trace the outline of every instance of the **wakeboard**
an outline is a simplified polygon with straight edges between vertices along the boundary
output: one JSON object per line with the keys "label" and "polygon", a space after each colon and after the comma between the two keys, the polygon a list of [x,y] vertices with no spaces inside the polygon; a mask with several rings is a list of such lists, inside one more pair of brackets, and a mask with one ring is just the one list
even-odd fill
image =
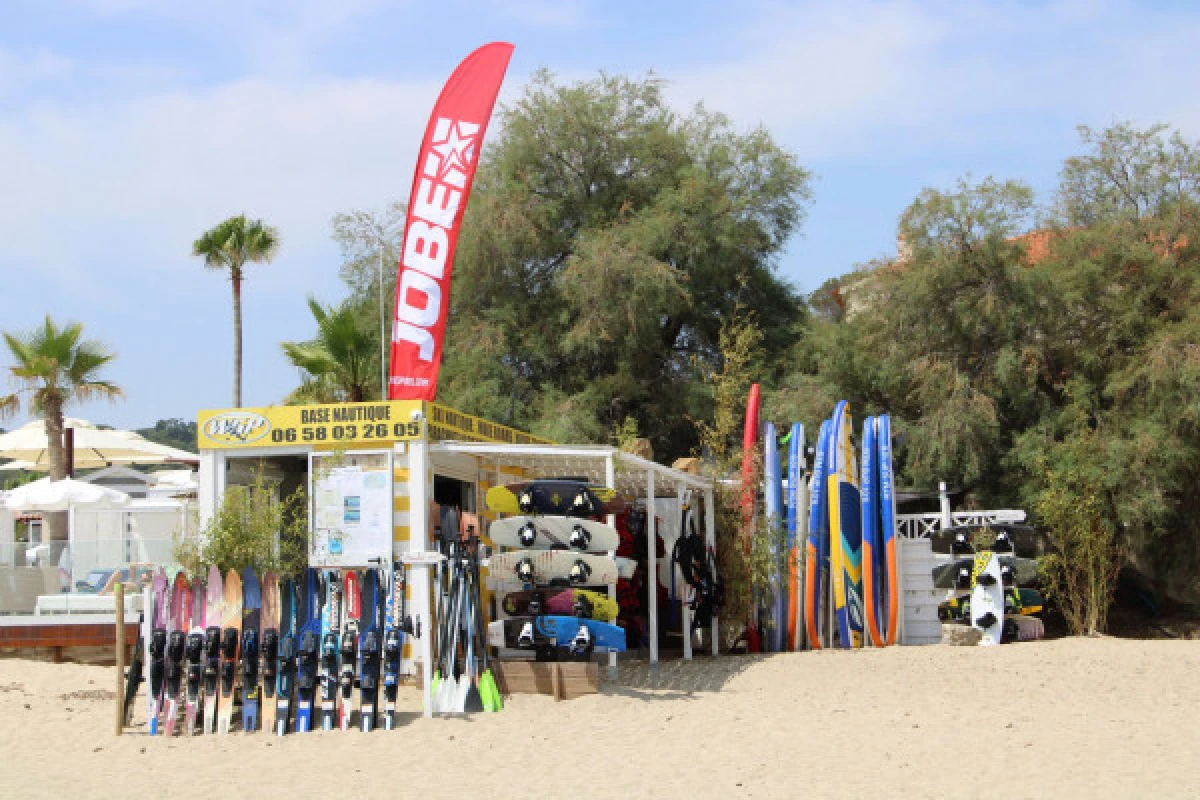
{"label": "wakeboard", "polygon": [[617,561],[609,557],[562,550],[517,550],[492,555],[489,566],[489,579],[495,587],[514,586],[580,586],[613,585],[622,576]]}
{"label": "wakeboard", "polygon": [[979,645],[984,646],[992,646],[1000,644],[1003,640],[1004,622],[1004,586],[1000,560],[994,553],[984,551],[976,555],[970,607],[970,621],[972,626],[981,632],[982,636]]}
{"label": "wakeboard", "polygon": [[603,523],[577,517],[549,516],[528,516],[520,515],[491,522],[487,534],[495,545],[531,549],[560,549],[594,553],[614,551],[621,545],[619,535],[615,528]]}
{"label": "wakeboard", "polygon": [[488,625],[488,645],[516,649],[565,648],[573,655],[589,655],[593,653],[624,652],[626,648],[625,630],[619,626],[594,620],[563,616],[538,616],[513,618],[494,621]]}
{"label": "wakeboard", "polygon": [[544,614],[584,617],[607,622],[613,622],[619,614],[619,607],[617,601],[601,593],[585,589],[552,589],[545,591],[536,590],[511,592],[505,595],[501,605],[508,616],[536,616]]}
{"label": "wakeboard", "polygon": [[485,502],[488,509],[494,512],[510,514],[531,514],[578,517],[595,517],[612,514],[618,514],[626,509],[626,500],[612,488],[592,485],[582,480],[556,479],[543,479],[492,487],[485,496]]}

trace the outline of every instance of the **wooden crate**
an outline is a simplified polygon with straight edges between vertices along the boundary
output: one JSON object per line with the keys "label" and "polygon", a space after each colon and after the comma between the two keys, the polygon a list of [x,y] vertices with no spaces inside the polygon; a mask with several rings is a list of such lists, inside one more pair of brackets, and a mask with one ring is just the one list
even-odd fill
{"label": "wooden crate", "polygon": [[595,662],[570,662],[496,661],[491,663],[493,675],[502,694],[544,694],[553,696],[557,700],[567,700],[587,694],[598,693],[598,668]]}

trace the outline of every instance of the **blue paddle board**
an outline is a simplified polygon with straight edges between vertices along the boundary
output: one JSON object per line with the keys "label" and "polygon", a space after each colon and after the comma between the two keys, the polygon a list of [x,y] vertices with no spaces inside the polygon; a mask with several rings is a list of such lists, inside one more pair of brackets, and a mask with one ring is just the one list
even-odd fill
{"label": "blue paddle board", "polygon": [[878,487],[880,511],[880,539],[882,543],[883,566],[880,575],[882,588],[880,592],[881,598],[886,600],[886,614],[880,617],[885,628],[883,632],[885,644],[892,645],[898,641],[900,622],[899,544],[896,535],[896,511],[893,458],[890,416],[885,414],[877,417],[878,473]]}
{"label": "blue paddle board", "polygon": [[800,566],[800,556],[805,543],[801,535],[801,529],[807,509],[802,507],[806,475],[804,426],[799,423],[793,423],[788,437],[787,484],[786,500],[787,514],[787,559],[786,564],[787,590],[787,608],[785,649],[793,651],[802,649],[804,640],[803,607],[803,576]]}
{"label": "blue paddle board", "polygon": [[804,611],[806,638],[810,648],[819,649],[825,644],[823,637],[827,635],[825,616],[827,610],[825,598],[829,583],[829,538],[827,496],[827,467],[826,454],[831,423],[827,420],[820,425],[810,488],[809,521],[806,548],[804,595]]}

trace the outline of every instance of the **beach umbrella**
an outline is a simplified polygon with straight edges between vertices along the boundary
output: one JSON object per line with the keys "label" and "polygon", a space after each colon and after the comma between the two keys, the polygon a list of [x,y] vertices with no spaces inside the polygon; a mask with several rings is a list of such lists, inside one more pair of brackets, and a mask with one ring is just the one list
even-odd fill
{"label": "beach umbrella", "polygon": [[127,505],[131,497],[124,492],[78,480],[68,479],[54,481],[44,478],[9,491],[4,498],[4,505],[8,510],[16,512],[51,512],[68,511],[74,507],[111,507]]}
{"label": "beach umbrella", "polygon": [[[152,442],[131,431],[99,429],[84,419],[66,418],[63,426],[74,430],[74,469],[83,469],[109,466],[114,464],[185,463],[198,464],[198,455]],[[38,419],[8,433],[0,435],[0,458],[16,459],[31,464],[25,468],[40,471],[49,469],[48,439],[43,420]]]}

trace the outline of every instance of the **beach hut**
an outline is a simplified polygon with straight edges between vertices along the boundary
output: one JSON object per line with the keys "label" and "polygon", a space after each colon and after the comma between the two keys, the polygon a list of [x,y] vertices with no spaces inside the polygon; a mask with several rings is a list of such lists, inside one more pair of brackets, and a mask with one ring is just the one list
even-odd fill
{"label": "beach hut", "polygon": [[[228,486],[250,485],[261,475],[283,487],[307,486],[309,499],[310,567],[365,567],[430,552],[432,548],[433,504],[453,505],[485,522],[494,516],[484,508],[483,497],[489,487],[536,477],[582,477],[595,484],[612,487],[646,505],[648,512],[647,558],[652,576],[663,560],[656,553],[655,516],[678,521],[686,498],[705,509],[706,540],[714,545],[713,483],[702,476],[678,470],[611,446],[558,444],[436,403],[417,401],[382,401],[378,402],[208,410],[198,413],[198,439],[200,454],[198,504],[202,523],[215,513]],[[409,609],[424,620],[430,620],[428,577],[418,569],[409,582]],[[649,591],[647,614],[650,663],[659,661],[657,593]],[[415,654],[406,640],[402,663],[410,673],[415,669]],[[717,653],[717,621],[714,617],[707,643]],[[692,657],[692,636],[684,636],[684,658]],[[683,631],[691,630],[684,608]]]}

